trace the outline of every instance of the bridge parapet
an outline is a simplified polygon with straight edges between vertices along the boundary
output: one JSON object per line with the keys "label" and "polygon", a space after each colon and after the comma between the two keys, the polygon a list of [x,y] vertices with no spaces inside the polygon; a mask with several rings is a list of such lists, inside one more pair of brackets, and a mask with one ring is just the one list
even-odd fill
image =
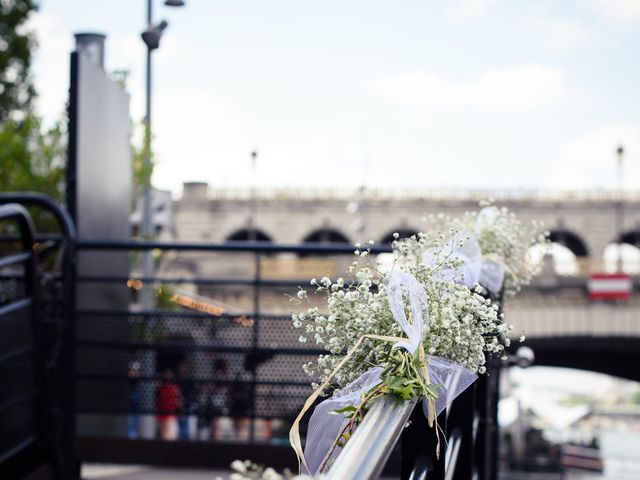
{"label": "bridge parapet", "polygon": [[507,307],[506,313],[509,322],[515,325],[515,333],[523,331],[528,338],[561,337],[640,337],[640,302],[635,301],[624,304],[612,304],[590,303],[586,300],[582,301],[572,300],[576,303],[558,301],[554,298],[549,298],[545,301],[515,302]]}

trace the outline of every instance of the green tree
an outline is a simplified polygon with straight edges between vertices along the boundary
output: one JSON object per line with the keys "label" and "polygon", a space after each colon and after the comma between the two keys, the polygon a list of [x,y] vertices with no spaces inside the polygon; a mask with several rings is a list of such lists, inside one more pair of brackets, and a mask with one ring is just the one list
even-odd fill
{"label": "green tree", "polygon": [[32,51],[35,45],[35,40],[31,32],[25,31],[24,26],[31,13],[37,10],[37,3],[33,0],[3,0],[0,4],[0,124],[11,118],[22,121],[31,111],[31,105],[35,92],[30,74],[30,69],[32,58]]}
{"label": "green tree", "polygon": [[[0,191],[37,191],[48,195],[60,201],[63,201],[66,157],[66,119],[62,119],[50,128],[44,129],[41,120],[33,111],[32,102],[36,94],[30,72],[33,51],[37,45],[32,32],[26,30],[25,25],[31,14],[37,10],[37,0],[1,0],[0,6]],[[46,215],[36,210],[31,210],[32,215],[39,229],[47,230],[54,225]]]}
{"label": "green tree", "polygon": [[59,121],[52,127],[43,131],[41,122],[35,115],[30,113],[24,120],[18,121],[10,119],[4,122],[0,131],[0,170],[2,174],[0,178],[0,191],[37,191],[49,195],[58,200],[63,200],[66,157],[66,134],[63,121]]}

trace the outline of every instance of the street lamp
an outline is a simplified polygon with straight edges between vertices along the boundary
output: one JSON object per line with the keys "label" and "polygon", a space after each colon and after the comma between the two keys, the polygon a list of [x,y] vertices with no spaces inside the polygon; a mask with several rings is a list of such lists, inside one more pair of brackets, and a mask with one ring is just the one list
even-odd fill
{"label": "street lamp", "polygon": [[623,146],[620,144],[616,150],[617,156],[617,172],[618,194],[617,223],[616,228],[618,237],[617,242],[617,272],[622,273],[623,271],[623,255],[624,211],[623,171],[623,163],[625,150]]}
{"label": "street lamp", "polygon": [[[152,138],[151,121],[152,66],[152,52],[159,48],[161,36],[169,24],[164,20],[156,24],[153,23],[153,0],[147,0],[147,27],[141,36],[147,48],[146,69],[146,113],[144,121],[144,163],[147,171],[151,172],[151,142]],[[142,308],[149,311],[153,306],[153,293],[152,282],[148,281],[153,276],[154,266],[151,251],[147,250],[143,256],[143,275],[145,279],[141,295]],[[143,197],[142,234],[148,240],[155,235],[153,223],[151,177],[145,180]],[[142,374],[149,376],[155,374],[155,356],[152,351],[148,351],[143,356],[141,364]],[[144,417],[140,423],[140,433],[143,438],[153,438],[155,429],[155,423],[152,417]],[[174,7],[183,6],[184,2],[180,0],[166,0],[165,5]],[[155,320],[152,316],[148,321],[148,329],[153,331]],[[147,386],[146,396],[152,398],[151,386]]]}
{"label": "street lamp", "polygon": [[[147,171],[151,171],[151,143],[152,139],[151,118],[152,72],[152,52],[159,48],[161,36],[169,24],[164,20],[156,24],[153,23],[153,0],[147,0],[147,27],[141,36],[147,48],[146,71],[146,113],[144,123],[145,130],[144,139],[144,148],[145,156],[144,161]],[[152,202],[151,178],[147,178],[145,183],[143,197],[142,234],[148,240],[154,236]],[[153,272],[153,260],[150,251],[144,253],[143,270],[145,278],[149,278]],[[142,303],[144,308],[150,308],[152,301],[152,290],[148,286],[143,289],[142,296]],[[166,0],[164,5],[176,7],[185,5],[182,0]]]}
{"label": "street lamp", "polygon": [[257,228],[256,224],[257,208],[256,183],[256,166],[258,154],[257,150],[253,150],[250,155],[251,157],[251,179],[250,200],[251,204],[250,221],[250,226],[248,240],[253,242],[257,241]]}

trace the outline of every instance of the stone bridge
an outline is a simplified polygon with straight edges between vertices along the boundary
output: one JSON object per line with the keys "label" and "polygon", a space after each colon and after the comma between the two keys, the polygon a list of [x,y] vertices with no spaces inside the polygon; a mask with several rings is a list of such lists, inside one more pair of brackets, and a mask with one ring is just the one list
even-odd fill
{"label": "stone bridge", "polygon": [[640,247],[640,192],[626,192],[623,199],[617,193],[601,191],[589,192],[443,192],[424,190],[369,190],[365,192],[354,190],[210,190],[206,183],[185,183],[182,198],[175,203],[175,234],[179,240],[221,242],[227,240],[255,239],[283,243],[298,243],[308,241],[343,242],[354,243],[372,239],[378,242],[389,242],[394,231],[406,234],[429,229],[425,215],[437,213],[456,215],[478,209],[478,201],[493,197],[497,205],[508,207],[523,220],[541,220],[550,234],[552,241],[567,248],[578,259],[578,274],[601,269],[606,246],[619,241]]}
{"label": "stone bridge", "polygon": [[[424,216],[439,212],[454,215],[477,209],[479,201],[491,197],[514,212],[523,220],[541,220],[551,235],[551,240],[574,254],[578,267],[571,276],[557,275],[548,263],[541,278],[506,306],[507,320],[516,326],[516,333],[525,332],[528,344],[536,350],[537,364],[594,370],[640,381],[640,369],[635,367],[640,359],[640,297],[624,303],[593,303],[587,298],[585,278],[589,272],[603,269],[602,260],[606,247],[620,241],[637,249],[640,245],[640,192],[627,192],[623,199],[613,192],[493,192],[374,191],[282,190],[262,190],[250,191],[210,190],[205,183],[187,183],[182,198],[173,204],[175,215],[173,233],[177,241],[264,240],[278,243],[323,242],[355,242],[373,239],[378,242],[389,242],[394,231],[406,234],[429,229]],[[301,259],[291,254],[264,259],[265,274],[274,278],[308,278],[319,275],[341,273],[342,260]],[[252,276],[253,261],[226,260],[220,255],[194,254],[185,269],[198,277]],[[250,308],[251,295],[222,289],[204,292],[216,300]],[[282,290],[263,294],[263,312],[284,313],[290,306],[283,301]]]}

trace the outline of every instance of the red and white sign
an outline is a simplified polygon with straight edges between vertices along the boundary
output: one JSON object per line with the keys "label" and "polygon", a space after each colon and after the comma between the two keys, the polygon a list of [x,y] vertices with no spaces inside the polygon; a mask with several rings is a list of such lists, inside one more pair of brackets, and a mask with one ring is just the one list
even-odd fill
{"label": "red and white sign", "polygon": [[620,273],[615,274],[599,273],[591,274],[588,283],[588,288],[589,298],[593,300],[629,300],[633,286],[631,278],[628,275]]}

